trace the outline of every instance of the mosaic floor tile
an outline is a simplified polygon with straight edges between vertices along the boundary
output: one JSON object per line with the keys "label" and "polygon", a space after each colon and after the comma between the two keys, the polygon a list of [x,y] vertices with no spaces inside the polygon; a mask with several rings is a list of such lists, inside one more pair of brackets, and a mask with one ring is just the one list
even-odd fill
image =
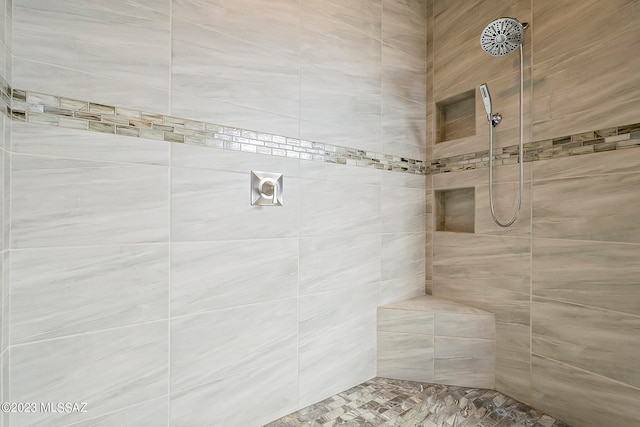
{"label": "mosaic floor tile", "polygon": [[375,378],[371,380],[268,424],[262,427],[331,427],[335,426],[352,427],[538,427],[569,427],[568,425],[496,391],[483,389],[469,388],[383,378]]}

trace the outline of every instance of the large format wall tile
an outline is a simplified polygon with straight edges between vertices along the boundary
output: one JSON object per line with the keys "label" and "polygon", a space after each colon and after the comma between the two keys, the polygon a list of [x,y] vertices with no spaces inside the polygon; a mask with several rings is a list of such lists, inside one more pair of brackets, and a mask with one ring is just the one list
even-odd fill
{"label": "large format wall tile", "polygon": [[550,179],[574,178],[587,176],[636,172],[640,169],[640,150],[616,150],[614,151],[597,153],[597,155],[588,155],[574,156],[541,161],[537,161],[532,164],[533,172],[533,177],[536,181]]}
{"label": "large format wall tile", "polygon": [[436,336],[434,343],[434,382],[445,384],[463,384],[467,386],[494,389],[495,379],[495,341],[491,340],[447,337]]}
{"label": "large format wall tile", "polygon": [[170,114],[170,98],[168,89],[151,87],[98,75],[90,74],[49,64],[24,59],[16,56],[13,60],[12,72],[15,76],[12,82],[15,88],[27,88],[28,90],[51,94],[60,95],[74,99],[89,100],[108,105],[115,105],[153,113]]}
{"label": "large format wall tile", "polygon": [[302,0],[301,3],[303,7],[312,9],[350,26],[359,31],[371,37],[379,40],[381,36],[382,6],[382,0],[353,0],[347,3],[337,0],[327,0],[320,2],[312,0]]}
{"label": "large format wall tile", "polygon": [[438,273],[436,268],[434,275],[434,284],[433,295],[484,310],[495,314],[496,320],[510,324],[529,325],[530,321],[530,293],[522,293],[493,287],[491,279],[483,280],[467,279],[443,276]]}
{"label": "large format wall tile", "polygon": [[295,356],[273,362],[266,363],[251,369],[246,370],[229,377],[171,394],[171,427],[212,426],[259,426],[297,410],[297,360]]}
{"label": "large format wall tile", "polygon": [[383,42],[394,48],[421,60],[426,59],[426,19],[427,13],[426,2],[418,0],[383,0]]}
{"label": "large format wall tile", "polygon": [[[424,106],[426,103],[426,65],[425,58],[416,58],[409,54],[395,48],[387,44],[382,44],[382,88],[383,94],[392,94],[415,102]],[[426,132],[418,136],[425,145],[423,148],[426,149]],[[423,114],[423,119],[426,119],[426,111],[422,110]]]}
{"label": "large format wall tile", "polygon": [[376,375],[381,377],[430,382],[434,382],[434,335],[424,335],[405,333],[394,333],[378,331],[377,336],[377,368]]}
{"label": "large format wall tile", "polygon": [[575,426],[593,427],[612,426],[635,426],[640,418],[640,409],[637,404],[640,399],[640,391],[636,388],[629,387],[619,382],[532,354],[532,403],[536,408]]}
{"label": "large format wall tile", "polygon": [[640,275],[640,245],[601,242],[574,241],[543,239],[533,239],[533,295],[573,303],[587,305],[636,315],[640,315],[640,284],[637,279]]}
{"label": "large format wall tile", "polygon": [[425,193],[423,189],[417,188],[409,188],[389,187],[383,186],[381,190],[382,233],[389,233],[416,232],[425,232],[425,214],[426,210]]}
{"label": "large format wall tile", "polygon": [[[480,35],[485,26],[498,17],[514,17],[523,22],[531,22],[531,2],[527,0],[520,0],[499,3],[489,0],[481,0],[470,2],[464,0],[444,1],[436,0],[434,4],[433,42],[434,52],[433,87],[435,102],[464,92],[484,82],[488,82],[519,70],[519,59],[517,53],[501,58],[490,57],[480,47]],[[524,52],[525,56],[525,68],[530,66],[531,36],[528,30],[525,34]]]}
{"label": "large format wall tile", "polygon": [[444,278],[452,281],[458,279],[474,282],[478,285],[484,285],[511,291],[529,294],[530,284],[530,240],[525,238],[507,237],[480,236],[468,233],[459,233],[439,232],[434,235],[434,276]]}
{"label": "large format wall tile", "polygon": [[[300,169],[299,165],[300,160],[291,158],[271,156],[230,150],[184,144],[171,144],[171,163],[172,167],[199,169],[205,169],[221,171],[248,173],[253,170],[266,172],[283,173],[285,188],[288,183],[288,177],[299,177]],[[343,167],[342,169],[352,169]],[[324,164],[319,162],[317,164]]]}
{"label": "large format wall tile", "polygon": [[[556,2],[544,1],[534,6],[534,14],[541,17],[542,27],[534,27],[535,39],[545,41],[536,45],[536,62],[534,70],[534,119],[533,136],[535,140],[549,138],[636,121],[638,108],[640,104],[640,91],[630,71],[640,67],[640,57],[629,53],[638,47],[637,23],[640,18],[640,10],[632,2],[621,0],[612,1],[604,14],[601,2],[589,0],[574,13],[575,6],[566,1]],[[569,31],[577,22],[590,22],[593,26]],[[558,15],[557,11],[563,9],[573,12]],[[593,29],[606,27],[608,31],[593,31]],[[556,24],[561,15],[563,25]],[[597,55],[598,61],[592,60]]]}
{"label": "large format wall tile", "polygon": [[168,329],[166,321],[46,341],[11,347],[11,398],[21,402],[87,402],[87,413],[56,414],[41,412],[35,413],[11,414],[11,426],[52,426],[65,425],[91,417],[97,416],[161,396],[166,395],[168,387]]}
{"label": "large format wall tile", "polygon": [[344,182],[340,183],[328,181],[301,179],[301,187],[305,189],[300,195],[300,236],[373,234],[380,232],[380,187],[356,183]]}
{"label": "large format wall tile", "polygon": [[378,286],[374,284],[361,285],[303,296],[299,298],[299,347],[301,352],[314,349],[321,349],[327,346],[346,342],[352,339],[365,338],[375,339],[376,321],[376,311],[378,296]]}
{"label": "large format wall tile", "polygon": [[415,276],[423,276],[425,273],[425,233],[405,233],[401,234],[382,234],[382,254],[381,279],[385,281],[393,279]]}
{"label": "large format wall tile", "polygon": [[[335,183],[341,183],[335,185],[341,185],[345,182],[353,183],[374,185],[379,186],[383,178],[383,172],[377,169],[365,168],[355,168],[333,163],[317,162],[310,162],[300,161],[300,176],[305,179],[312,180],[331,181]],[[404,176],[409,174],[400,174]]]}
{"label": "large format wall tile", "polygon": [[533,185],[533,232],[536,237],[625,242],[640,243],[640,220],[638,216],[640,209],[640,201],[636,189],[640,184],[640,174],[618,174],[556,180],[535,181]]}
{"label": "large format wall tile", "polygon": [[12,122],[11,148],[13,152],[24,154],[41,155],[109,162],[119,162],[164,165],[169,165],[169,143],[161,141],[154,141],[118,135],[117,137],[113,135],[47,126],[36,126],[26,123]]}
{"label": "large format wall tile", "polygon": [[173,392],[229,377],[244,371],[286,358],[292,357],[296,354],[297,332],[296,316],[297,304],[295,298],[239,307],[172,319],[171,324],[171,388]]}
{"label": "large format wall tile", "polygon": [[380,286],[380,300],[379,305],[383,305],[411,298],[425,294],[425,277],[423,274],[395,279],[381,281]]}
{"label": "large format wall tile", "polygon": [[133,245],[125,246],[41,249],[13,250],[11,257],[11,341],[15,344],[111,328],[167,318],[169,285],[168,280],[168,266],[169,254],[168,245]]}
{"label": "large format wall tile", "polygon": [[[536,62],[544,62],[568,54],[573,55],[590,45],[599,43],[603,40],[611,41],[612,37],[625,32],[637,30],[637,23],[638,11],[634,0],[611,0],[607,5],[605,14],[602,9],[603,5],[597,0],[585,0],[578,9],[570,0],[537,0],[533,10],[535,23],[531,30],[536,46]],[[593,31],[593,27],[598,28],[609,28],[609,31]],[[589,26],[579,24],[589,22]]]}
{"label": "large format wall tile", "polygon": [[[489,196],[489,185],[477,185],[475,189],[475,233],[482,234],[518,236],[531,234],[531,181],[525,181],[523,184],[522,202],[516,220],[512,226],[505,228],[498,226],[494,221],[491,215]],[[501,223],[506,223],[511,220],[517,209],[519,194],[519,182],[512,182],[510,183],[494,183],[493,190],[493,195],[494,209],[496,216]]]}
{"label": "large format wall tile", "polygon": [[14,34],[13,51],[15,56],[25,59],[69,68],[122,81],[164,89],[169,88],[170,42],[170,0],[138,0],[134,1],[116,0],[107,5],[97,0],[73,0],[55,4],[33,0],[15,0],[14,4],[13,25]]}
{"label": "large format wall tile", "polygon": [[405,309],[401,306],[396,308],[390,308],[378,307],[377,312],[377,332],[399,333],[429,335],[434,335],[435,327],[435,319],[434,311]]}
{"label": "large format wall tile", "polygon": [[[194,26],[179,18],[173,25],[172,76],[172,90],[173,102],[180,103],[180,96],[185,95],[191,97],[189,102],[198,102],[192,107],[204,112],[211,111],[207,105],[211,101],[219,101],[291,117],[297,117],[299,113],[299,72],[299,53],[262,48],[230,36],[198,26]],[[215,123],[219,120],[212,118]]]}
{"label": "large format wall tile", "polygon": [[250,187],[251,181],[249,169],[245,173],[223,172],[206,170],[173,168],[172,173],[171,205],[172,241],[193,241],[277,238],[298,236],[298,180],[293,178],[283,180],[283,206],[250,206]]}
{"label": "large format wall tile", "polygon": [[535,297],[532,306],[532,352],[633,386],[640,387],[640,366],[637,361],[640,353],[640,343],[637,338],[640,327],[640,317],[611,311],[570,304]]}
{"label": "large format wall tile", "polygon": [[294,239],[271,239],[267,240],[252,240],[182,243],[173,244],[171,254],[171,315],[176,316],[293,297],[297,295],[298,273],[298,241]]}
{"label": "large format wall tile", "polygon": [[300,295],[315,293],[327,290],[371,283],[380,283],[380,237],[374,234],[358,236],[340,236],[305,238],[299,240],[300,253],[299,278]]}
{"label": "large format wall tile", "polygon": [[299,358],[300,408],[309,405],[362,382],[375,376],[376,330],[376,308],[378,301],[378,286],[369,284],[324,292],[301,297],[299,301]]}
{"label": "large format wall tile", "polygon": [[13,248],[67,246],[159,242],[168,240],[168,172],[166,168],[153,166],[116,164],[74,160],[12,155],[11,243]]}
{"label": "large format wall tile", "polygon": [[300,117],[301,121],[300,137],[315,141],[336,141],[335,143],[365,150],[380,152],[381,88],[381,62],[380,41],[363,34],[351,26],[332,19],[312,9],[304,7],[303,12],[300,60],[301,77],[300,94]]}
{"label": "large format wall tile", "polygon": [[496,321],[496,369],[495,374],[496,390],[513,397],[527,404],[531,404],[530,391],[531,382],[530,341],[530,325],[502,322]]}
{"label": "large format wall tile", "polygon": [[197,92],[188,95],[183,92],[172,91],[171,112],[174,116],[187,118],[250,130],[297,138],[299,134],[299,121],[297,117],[291,117],[267,111],[210,98],[203,101]]}
{"label": "large format wall tile", "polygon": [[385,153],[394,153],[394,155],[409,158],[426,160],[426,137],[427,127],[425,106],[403,97],[394,94],[384,93],[382,99],[382,146],[381,151]]}
{"label": "large format wall tile", "polygon": [[376,354],[375,317],[371,323],[371,331],[364,334],[360,331],[345,341],[299,352],[299,390],[300,396],[299,407],[305,407],[348,389],[376,376]]}
{"label": "large format wall tile", "polygon": [[259,6],[251,0],[238,0],[231,3],[224,0],[172,0],[172,20],[174,24],[187,25],[220,33],[265,48],[292,53],[297,53],[299,48],[299,35],[300,7],[299,2],[288,0],[278,0],[270,1],[268,6]]}

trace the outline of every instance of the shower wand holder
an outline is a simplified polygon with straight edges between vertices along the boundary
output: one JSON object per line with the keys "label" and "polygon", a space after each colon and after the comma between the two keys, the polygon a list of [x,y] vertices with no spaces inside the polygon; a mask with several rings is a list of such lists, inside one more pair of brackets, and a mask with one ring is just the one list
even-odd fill
{"label": "shower wand holder", "polygon": [[487,116],[488,123],[494,128],[500,124],[502,120],[502,117],[500,113],[494,113],[489,116],[491,117]]}

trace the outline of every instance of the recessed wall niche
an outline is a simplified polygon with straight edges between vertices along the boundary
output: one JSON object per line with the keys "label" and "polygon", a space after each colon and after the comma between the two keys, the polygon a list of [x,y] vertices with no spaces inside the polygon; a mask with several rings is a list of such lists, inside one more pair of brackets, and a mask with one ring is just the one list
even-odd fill
{"label": "recessed wall niche", "polygon": [[442,142],[475,135],[475,89],[471,90],[436,103],[436,127],[437,131],[436,138],[436,143]]}
{"label": "recessed wall niche", "polygon": [[439,190],[435,191],[435,207],[436,231],[441,231],[475,233],[475,188],[460,188],[456,189]]}

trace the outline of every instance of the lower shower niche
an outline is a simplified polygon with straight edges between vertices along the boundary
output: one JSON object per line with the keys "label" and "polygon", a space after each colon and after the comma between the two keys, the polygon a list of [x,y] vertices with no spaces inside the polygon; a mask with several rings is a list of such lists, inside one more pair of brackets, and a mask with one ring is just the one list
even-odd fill
{"label": "lower shower niche", "polygon": [[475,233],[475,188],[470,188],[463,188],[440,190],[435,190],[435,217],[436,223],[435,230],[440,231]]}

